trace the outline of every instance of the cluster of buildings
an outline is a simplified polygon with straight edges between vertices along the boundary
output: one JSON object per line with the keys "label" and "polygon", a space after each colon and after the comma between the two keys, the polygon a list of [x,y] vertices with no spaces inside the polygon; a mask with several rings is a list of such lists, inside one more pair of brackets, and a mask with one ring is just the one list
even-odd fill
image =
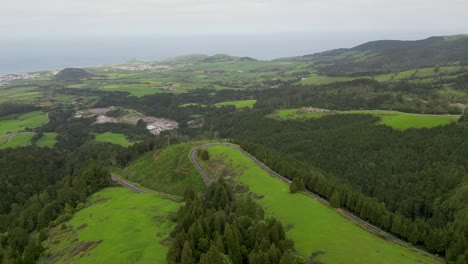
{"label": "cluster of buildings", "polygon": [[140,64],[136,65],[130,65],[116,66],[112,66],[112,68],[110,69],[117,70],[136,71],[142,71],[159,72],[164,71],[170,69],[170,67],[166,65],[155,65],[143,64]]}
{"label": "cluster of buildings", "polygon": [[11,81],[16,80],[25,80],[32,79],[36,78],[40,76],[40,73],[21,73],[17,74],[14,74],[0,75],[0,86],[8,85]]}
{"label": "cluster of buildings", "polygon": [[152,134],[157,135],[164,131],[173,130],[178,128],[178,123],[173,121],[159,118],[151,117],[146,117],[142,120],[145,121],[147,125],[146,127]]}

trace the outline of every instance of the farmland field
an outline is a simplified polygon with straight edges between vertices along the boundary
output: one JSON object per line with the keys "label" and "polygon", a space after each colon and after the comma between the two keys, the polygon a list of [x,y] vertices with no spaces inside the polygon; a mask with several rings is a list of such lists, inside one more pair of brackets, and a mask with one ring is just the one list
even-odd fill
{"label": "farmland field", "polygon": [[46,115],[39,111],[36,111],[24,114],[14,119],[0,120],[0,136],[9,133],[15,133],[23,130],[26,128],[35,128],[40,126],[47,121]]}
{"label": "farmland field", "polygon": [[56,142],[57,133],[44,133],[42,137],[38,140],[36,141],[35,145],[39,147],[53,147],[57,141]]}
{"label": "farmland field", "polygon": [[175,225],[168,219],[177,211],[179,204],[170,200],[161,198],[158,194],[150,193],[142,193],[138,194],[123,188],[115,187],[103,189],[89,198],[85,208],[75,213],[72,219],[67,223],[65,230],[60,226],[51,230],[49,239],[45,243],[47,256],[38,263],[160,263],[165,263],[167,248],[164,242]]}
{"label": "farmland field", "polygon": [[[34,135],[34,133],[28,132],[23,132],[25,133],[11,134],[9,137],[9,142],[2,137],[2,139],[0,139],[0,149],[9,148],[21,147],[28,146],[31,139]],[[9,136],[3,136],[6,138]]]}
{"label": "farmland field", "polygon": [[253,107],[256,102],[256,100],[241,100],[237,101],[231,101],[216,103],[215,106],[229,106],[231,105],[236,107],[237,109],[246,107],[250,108],[254,108]]}
{"label": "farmland field", "polygon": [[105,142],[123,146],[124,147],[128,147],[135,144],[127,140],[126,136],[123,134],[116,134],[109,132],[105,132],[107,133],[104,133],[96,135],[95,140],[99,142]]}
{"label": "farmland field", "polygon": [[207,148],[213,162],[220,162],[228,167],[228,175],[233,175],[235,180],[248,186],[250,191],[263,197],[257,201],[264,207],[266,214],[276,217],[282,221],[284,225],[292,228],[287,233],[294,241],[296,247],[300,253],[307,257],[315,253],[317,256],[314,260],[326,263],[434,263],[437,262],[412,250],[382,239],[362,229],[345,218],[333,209],[326,206],[312,198],[302,193],[290,194],[288,185],[280,180],[271,176],[237,150],[224,146],[213,146]]}
{"label": "farmland field", "polygon": [[318,118],[332,114],[368,114],[376,116],[382,119],[376,124],[381,124],[389,126],[393,128],[403,130],[411,128],[429,128],[449,124],[457,121],[460,116],[450,115],[428,115],[405,113],[396,111],[378,110],[363,110],[343,111],[339,111],[328,113],[302,113],[298,111],[300,109],[284,109],[276,112],[275,117],[282,119],[295,119]]}

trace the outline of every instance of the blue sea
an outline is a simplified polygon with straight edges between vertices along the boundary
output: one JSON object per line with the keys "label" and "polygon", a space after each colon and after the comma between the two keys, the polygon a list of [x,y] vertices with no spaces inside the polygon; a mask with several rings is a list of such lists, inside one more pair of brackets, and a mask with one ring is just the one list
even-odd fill
{"label": "blue sea", "polygon": [[[337,48],[349,48],[367,41],[385,37],[377,34],[365,34],[297,33],[264,33],[260,34],[195,34],[179,35],[111,36],[25,37],[16,37],[0,38],[0,74],[26,72],[44,70],[58,70],[68,67],[96,66],[105,64],[120,63],[135,59],[147,61],[156,61],[180,55],[193,54],[202,54],[211,55],[220,53],[238,56],[248,56],[258,59],[267,60],[279,58],[309,54]],[[424,37],[411,35],[413,38]]]}

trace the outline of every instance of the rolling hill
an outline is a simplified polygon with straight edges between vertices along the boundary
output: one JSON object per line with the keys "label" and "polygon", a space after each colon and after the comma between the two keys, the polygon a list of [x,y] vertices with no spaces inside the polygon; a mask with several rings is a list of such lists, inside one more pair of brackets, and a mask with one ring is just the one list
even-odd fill
{"label": "rolling hill", "polygon": [[344,75],[365,75],[387,72],[441,65],[468,65],[468,35],[455,35],[451,36],[431,37],[426,39],[413,41],[387,40],[372,41],[349,49],[337,49],[314,54],[297,57],[282,59],[288,61],[303,61],[312,63],[311,67],[315,68],[324,73],[337,76]]}

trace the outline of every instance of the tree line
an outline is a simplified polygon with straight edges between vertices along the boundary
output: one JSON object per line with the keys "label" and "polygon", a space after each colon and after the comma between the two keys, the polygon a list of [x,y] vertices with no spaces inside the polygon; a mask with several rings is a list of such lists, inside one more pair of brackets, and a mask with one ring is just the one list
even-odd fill
{"label": "tree line", "polygon": [[216,182],[212,183],[200,198],[190,187],[186,190],[184,198],[185,202],[178,211],[176,228],[172,233],[173,239],[167,254],[167,263],[173,263],[192,264],[196,263],[205,264],[219,263],[234,264],[249,263],[254,264],[258,263],[273,264],[306,263],[295,251],[293,241],[286,237],[284,227],[276,218],[265,218],[263,209],[249,197],[243,197],[235,196],[227,183],[220,178]]}

